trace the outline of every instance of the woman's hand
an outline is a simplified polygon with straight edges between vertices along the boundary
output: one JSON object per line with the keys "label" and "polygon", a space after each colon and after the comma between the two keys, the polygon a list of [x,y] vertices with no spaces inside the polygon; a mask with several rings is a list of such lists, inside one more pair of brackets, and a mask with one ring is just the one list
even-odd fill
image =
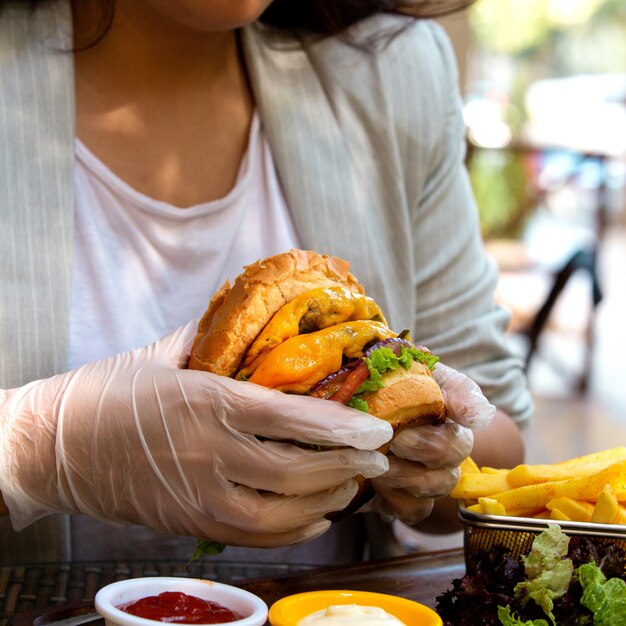
{"label": "woman's hand", "polygon": [[371,507],[385,516],[397,518],[408,524],[415,524],[426,518],[432,511],[434,499],[448,494],[456,484],[460,475],[459,465],[471,453],[474,439],[473,432],[487,427],[497,411],[482,394],[478,386],[465,375],[439,363],[435,368],[434,376],[441,388],[445,399],[448,413],[446,422],[440,425],[428,425],[402,430],[392,441],[388,458],[390,467],[386,474],[373,480],[373,485],[377,493]]}
{"label": "woman's hand", "polygon": [[[147,525],[166,532],[193,536],[232,545],[271,547],[309,540],[328,529],[327,513],[345,508],[357,490],[355,476],[377,477],[386,471],[389,463],[376,449],[391,438],[391,427],[380,420],[328,402],[287,394],[203,372],[184,369],[196,330],[196,323],[190,323],[155,344],[12,390],[0,391],[0,488],[16,530],[53,511],[85,513],[99,519]],[[325,446],[343,446],[343,449],[317,451],[292,444],[296,442]]]}

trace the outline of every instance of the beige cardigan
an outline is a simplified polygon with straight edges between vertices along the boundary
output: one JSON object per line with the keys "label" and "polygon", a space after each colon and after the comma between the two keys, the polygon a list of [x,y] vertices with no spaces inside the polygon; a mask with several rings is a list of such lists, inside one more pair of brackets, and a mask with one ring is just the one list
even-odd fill
{"label": "beige cardigan", "polygon": [[[333,38],[317,41],[280,34],[254,25],[243,30],[244,47],[256,101],[299,237],[305,247],[347,258],[366,289],[380,304],[393,328],[411,329],[415,340],[429,346],[443,361],[475,378],[491,401],[522,422],[533,410],[519,360],[508,351],[503,334],[509,317],[492,302],[497,270],[483,252],[475,207],[463,166],[464,132],[452,49],[442,30],[431,22],[379,15],[355,26],[352,33],[364,42],[384,30],[398,31],[387,43],[368,51]],[[2,259],[0,266],[0,387],[9,388],[65,370],[68,327],[73,220],[74,104],[72,55],[64,51],[72,44],[69,1],[56,0],[33,14],[10,3],[0,14],[0,244]],[[43,540],[46,534],[26,537],[29,529],[20,534],[33,556],[52,559],[67,556],[67,542]],[[0,554],[21,542],[2,530]]]}

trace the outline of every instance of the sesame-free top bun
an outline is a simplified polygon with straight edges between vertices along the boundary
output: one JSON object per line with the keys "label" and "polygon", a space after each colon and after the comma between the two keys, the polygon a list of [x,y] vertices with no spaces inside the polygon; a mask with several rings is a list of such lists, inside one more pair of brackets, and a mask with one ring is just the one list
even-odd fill
{"label": "sesame-free top bun", "polygon": [[276,312],[284,305],[299,295],[316,287],[341,286],[362,294],[363,288],[349,271],[349,263],[341,259],[310,251],[294,249],[259,261],[245,267],[232,286],[228,280],[214,296],[200,322],[190,357],[189,368],[209,371],[219,375],[232,376],[236,373],[250,345]]}
{"label": "sesame-free top bun", "polygon": [[446,415],[446,407],[441,390],[428,367],[418,361],[414,361],[408,370],[402,367],[386,372],[381,379],[385,386],[375,392],[363,394],[362,398],[367,402],[370,414],[389,422],[396,432],[405,427],[439,423],[444,422]]}

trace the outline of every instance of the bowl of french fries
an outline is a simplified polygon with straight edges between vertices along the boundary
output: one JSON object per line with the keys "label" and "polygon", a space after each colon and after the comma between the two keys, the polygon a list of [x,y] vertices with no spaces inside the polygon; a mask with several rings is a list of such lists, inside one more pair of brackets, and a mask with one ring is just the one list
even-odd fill
{"label": "bowl of french fries", "polygon": [[461,466],[461,476],[450,496],[459,499],[459,516],[464,525],[464,546],[466,560],[482,549],[490,549],[496,545],[503,545],[517,558],[528,553],[535,536],[547,528],[549,523],[557,523],[566,535],[584,535],[599,543],[615,543],[626,550],[626,447],[616,447],[553,464],[519,465],[511,469],[480,467],[469,457]]}

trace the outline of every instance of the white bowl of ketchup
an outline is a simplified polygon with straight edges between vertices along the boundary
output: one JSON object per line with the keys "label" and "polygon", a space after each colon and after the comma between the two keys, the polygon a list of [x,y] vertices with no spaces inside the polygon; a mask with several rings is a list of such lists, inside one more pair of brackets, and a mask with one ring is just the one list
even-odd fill
{"label": "white bowl of ketchup", "polygon": [[99,590],[95,597],[95,608],[105,620],[107,626],[156,626],[157,621],[178,624],[212,624],[236,626],[262,626],[266,623],[268,608],[263,600],[251,593],[231,585],[206,580],[177,577],[146,577],[119,581],[108,585]]}

